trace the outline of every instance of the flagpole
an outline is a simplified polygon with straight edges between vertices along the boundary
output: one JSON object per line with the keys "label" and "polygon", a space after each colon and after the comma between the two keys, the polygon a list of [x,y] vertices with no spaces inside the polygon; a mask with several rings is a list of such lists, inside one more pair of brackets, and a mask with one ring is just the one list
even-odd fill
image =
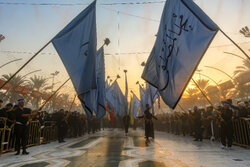
{"label": "flagpole", "polygon": [[7,81],[6,80],[2,86],[1,84],[0,91],[8,82],[9,84],[10,80],[14,78],[24,67],[30,63],[30,61],[31,61],[46,47],[47,47],[52,40],[50,40],[50,41],[46,43],[43,47],[30,58],[27,62],[14,73]]}
{"label": "flagpole", "polygon": [[222,33],[224,36],[225,34],[225,38],[226,37],[240,50],[250,61],[250,58],[244,50],[230,38],[224,31],[219,28],[219,29]]}
{"label": "flagpole", "polygon": [[179,103],[178,105],[181,109],[182,111],[187,112],[187,111],[183,109],[183,108]]}
{"label": "flagpole", "polygon": [[214,106],[211,102],[207,97],[205,94],[196,82],[192,77],[192,80],[195,84],[198,89],[199,89],[202,94],[210,104],[210,105],[214,107]]}
{"label": "flagpole", "polygon": [[41,111],[43,107],[47,104],[58,91],[71,79],[69,77],[55,92],[49,97],[39,109],[39,111]]}
{"label": "flagpole", "polygon": [[[9,83],[12,78],[13,80],[13,76],[14,78],[26,65],[30,63],[30,61],[32,61],[42,50],[48,46],[57,35],[57,34],[48,42],[37,52],[20,68],[6,81],[5,82],[4,84],[0,86],[0,90],[8,83]],[[104,44],[108,43],[109,44],[110,42],[108,38],[106,38],[105,41],[106,43]],[[64,27],[63,29],[62,27],[62,30],[69,25],[72,21],[73,19],[65,26]],[[81,12],[75,17],[75,18],[79,16],[81,13]]]}
{"label": "flagpole", "polygon": [[75,101],[77,95],[75,95],[73,100],[70,106],[69,111],[69,113],[72,108]]}

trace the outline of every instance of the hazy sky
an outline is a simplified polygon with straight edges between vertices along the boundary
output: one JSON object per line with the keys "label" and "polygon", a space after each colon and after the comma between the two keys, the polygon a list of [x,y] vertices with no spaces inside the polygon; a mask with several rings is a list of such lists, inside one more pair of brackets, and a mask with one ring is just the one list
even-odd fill
{"label": "hazy sky", "polygon": [[[160,19],[164,3],[129,5],[100,5],[117,2],[135,2],[154,1],[158,2],[162,0],[97,0],[97,21],[98,47],[103,44],[103,39],[107,37],[111,39],[111,44],[105,48],[105,54],[106,76],[109,75],[114,79],[117,74],[123,77],[119,81],[122,90],[124,91],[124,69],[128,69],[128,76],[129,88],[138,94],[138,87],[135,83],[139,80],[142,84],[144,82],[140,77],[143,69],[140,65],[142,61],[146,61],[154,43],[159,24]],[[4,35],[6,39],[0,43],[0,52],[1,60],[0,65],[16,58],[23,58],[23,60],[7,66],[1,69],[0,75],[15,72],[32,54],[22,52],[36,52],[80,12],[87,6],[85,5],[67,5],[63,6],[53,5],[25,5],[1,4],[4,2],[47,3],[68,4],[89,4],[91,0],[0,0],[0,33]],[[250,44],[250,38],[246,38],[238,32],[244,26],[250,26],[250,0],[195,0],[196,3],[233,39],[249,54]],[[204,65],[213,66],[221,69],[232,75],[235,67],[242,64],[242,59],[228,55],[222,52],[232,52],[244,56],[219,32],[201,62],[199,68],[205,74],[211,77],[218,82],[222,82],[229,79],[225,75],[214,70],[207,69]],[[35,74],[47,77],[53,72],[57,70],[61,72],[55,80],[62,83],[69,77],[59,57],[51,44],[20,73],[23,75],[33,70],[42,69],[42,71]],[[68,93],[74,94],[74,90],[71,83],[62,90]],[[132,15],[143,17],[147,19],[131,16]],[[194,77],[198,80],[198,74]],[[16,53],[5,52],[10,51]],[[58,82],[57,86],[61,85]]]}

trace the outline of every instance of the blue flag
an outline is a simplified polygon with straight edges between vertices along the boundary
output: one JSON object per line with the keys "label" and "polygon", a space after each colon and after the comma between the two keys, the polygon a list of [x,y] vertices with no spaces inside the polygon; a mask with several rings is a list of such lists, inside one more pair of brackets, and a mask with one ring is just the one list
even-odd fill
{"label": "blue flag", "polygon": [[218,30],[218,26],[191,0],[167,0],[163,11],[156,41],[148,59],[142,75],[142,78],[152,85],[157,88],[165,103],[171,108],[175,108],[194,72],[200,61]]}
{"label": "blue flag", "polygon": [[132,108],[133,117],[136,118],[139,113],[139,112],[141,108],[141,104],[139,100],[135,94],[133,92],[132,105],[133,103]]}
{"label": "blue flag", "polygon": [[[78,96],[81,101],[88,116],[92,115],[92,106],[95,106],[88,102],[83,100],[85,95],[97,87],[96,82],[96,46],[97,42],[96,27],[96,1],[91,4],[77,16],[60,32],[51,40],[64,65],[71,79]],[[87,113],[86,108],[88,111]]]}
{"label": "blue flag", "polygon": [[121,90],[116,80],[109,88],[106,93],[106,98],[108,102],[112,105],[115,111],[115,113],[119,115],[119,116],[123,116],[126,112],[127,102],[125,96],[123,95]]}
{"label": "blue flag", "polygon": [[97,104],[96,111],[96,115],[97,119],[99,119],[103,117],[106,113],[106,93],[105,72],[104,55],[104,50],[102,46],[97,52],[96,63],[96,67],[97,83],[96,98]]}
{"label": "blue flag", "polygon": [[144,112],[146,109],[146,97],[145,90],[140,86],[139,85],[140,96],[141,108],[141,112],[140,110],[141,114],[144,114]]}

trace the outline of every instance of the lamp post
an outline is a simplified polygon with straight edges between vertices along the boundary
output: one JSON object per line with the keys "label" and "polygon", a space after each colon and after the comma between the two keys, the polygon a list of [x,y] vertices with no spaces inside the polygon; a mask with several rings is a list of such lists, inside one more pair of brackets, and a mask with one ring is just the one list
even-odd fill
{"label": "lamp post", "polygon": [[230,80],[234,81],[234,80],[230,75],[223,71],[217,68],[210,66],[205,66],[205,67],[213,69],[219,71],[224,74],[228,77],[230,78]]}
{"label": "lamp post", "polygon": [[222,93],[221,87],[220,87],[218,82],[217,82],[213,79],[210,77],[204,74],[200,73],[199,72],[199,76],[202,76],[207,78],[213,82],[214,82],[216,86],[219,90],[220,94],[220,98],[219,98],[221,101],[221,96],[223,96]]}
{"label": "lamp post", "polygon": [[22,58],[17,59],[13,60],[12,60],[0,66],[0,68],[1,68],[11,63],[22,60]]}
{"label": "lamp post", "polygon": [[51,91],[53,94],[54,81],[55,75],[56,77],[59,73],[59,71],[55,71],[54,73],[51,73],[52,77],[52,86]]}
{"label": "lamp post", "polygon": [[39,69],[39,70],[35,70],[26,74],[23,76],[22,76],[21,80],[22,79],[29,75],[43,70]]}

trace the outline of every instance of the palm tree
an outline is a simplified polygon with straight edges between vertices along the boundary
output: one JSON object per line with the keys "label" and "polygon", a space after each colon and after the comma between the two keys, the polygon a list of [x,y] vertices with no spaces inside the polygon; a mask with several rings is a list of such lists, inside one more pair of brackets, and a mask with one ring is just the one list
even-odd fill
{"label": "palm tree", "polygon": [[239,66],[237,66],[235,71],[234,72],[234,78],[236,82],[236,86],[235,87],[231,92],[235,97],[240,98],[245,98],[245,96],[248,100],[249,90],[249,84],[247,84],[241,83],[240,78],[248,78],[248,77],[250,73],[250,61],[246,59],[243,60],[243,65]]}
{"label": "palm tree", "polygon": [[[51,88],[52,87],[47,86],[47,79],[41,76],[34,75],[34,77],[30,77],[29,87],[33,90],[38,91],[42,93]],[[33,105],[37,108],[39,107],[39,103],[41,99],[41,97],[37,97],[32,100],[32,105]]]}
{"label": "palm tree", "polygon": [[70,105],[69,98],[69,94],[65,93],[64,94],[60,94],[62,95],[60,96],[63,103],[62,108],[67,109],[69,108],[69,103]]}
{"label": "palm tree", "polygon": [[186,91],[186,92],[188,96],[187,100],[189,105],[189,106],[186,107],[193,107],[191,106],[195,105],[195,103],[197,96],[198,89],[194,88],[188,88]]}
{"label": "palm tree", "polygon": [[[10,89],[5,92],[4,96],[6,101],[9,100],[9,102],[13,103],[17,101],[19,98],[23,98],[23,96],[15,92],[17,86],[25,86],[25,84],[27,80],[23,80],[25,79],[20,75],[15,75],[17,76],[14,76],[10,82],[12,84]],[[7,80],[13,75],[11,74],[4,74],[3,76],[2,74],[2,78],[3,80]]]}
{"label": "palm tree", "polygon": [[[203,92],[207,95],[207,91],[208,93],[207,88],[210,86],[209,81],[209,80],[204,79],[200,79],[196,81],[197,84]],[[202,94],[200,91],[198,95],[198,100],[200,101],[203,106],[207,103],[206,100],[206,99]],[[193,83],[193,86],[195,86],[197,85]]]}
{"label": "palm tree", "polygon": [[235,76],[240,75],[245,73],[250,72],[250,61],[246,59],[244,60],[243,61],[243,65],[241,66],[237,66],[235,72],[234,70],[234,74]]}
{"label": "palm tree", "polygon": [[[200,79],[196,81],[196,82],[201,89],[202,90],[206,92],[207,87],[208,89],[209,84],[209,80],[204,79]],[[193,86],[196,86],[194,83]]]}

